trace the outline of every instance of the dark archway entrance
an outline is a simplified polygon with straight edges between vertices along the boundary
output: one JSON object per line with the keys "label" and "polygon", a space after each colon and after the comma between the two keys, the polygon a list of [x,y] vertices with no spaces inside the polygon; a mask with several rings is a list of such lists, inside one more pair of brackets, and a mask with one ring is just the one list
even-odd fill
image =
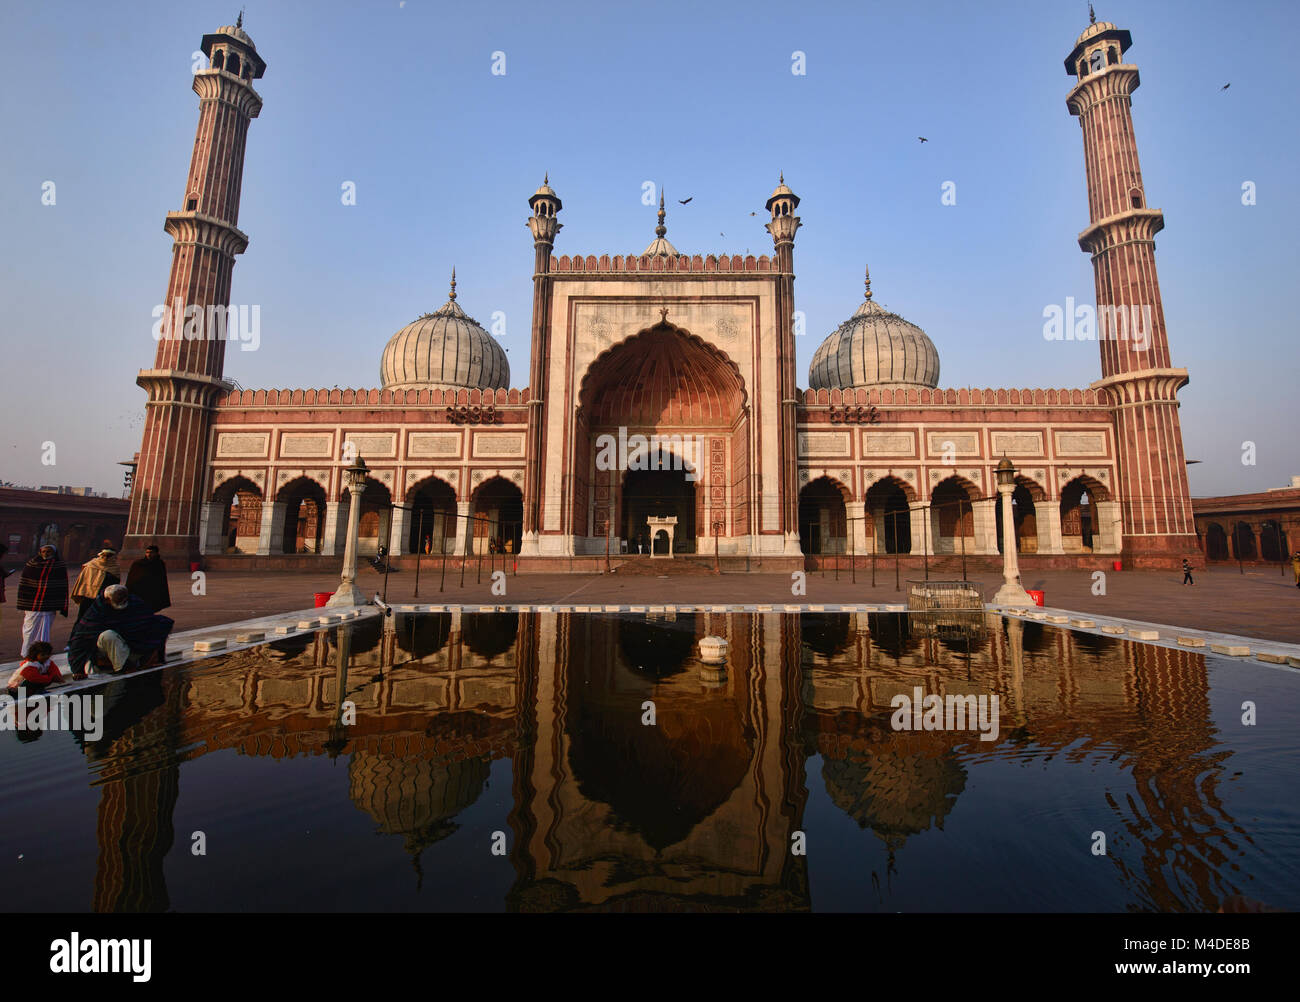
{"label": "dark archway entrance", "polygon": [[[695,485],[686,479],[686,471],[668,470],[640,470],[628,472],[624,481],[622,510],[624,514],[623,537],[629,540],[629,553],[649,553],[651,540],[647,520],[651,516],[675,516],[677,520],[673,541],[674,553],[694,553],[696,548],[695,511]],[[667,553],[666,535],[660,534],[657,539],[655,553]]]}
{"label": "dark archway entrance", "polygon": [[1233,539],[1236,558],[1243,561],[1251,561],[1257,558],[1256,542],[1254,532],[1251,526],[1242,520],[1233,525]]}
{"label": "dark archway entrance", "polygon": [[798,520],[801,549],[804,554],[848,553],[846,504],[844,494],[835,482],[823,476],[806,484],[799,494]]}
{"label": "dark archway entrance", "polygon": [[1062,489],[1060,507],[1062,546],[1066,553],[1093,552],[1098,528],[1093,500],[1107,500],[1099,494],[1096,484],[1089,479],[1075,478]]}
{"label": "dark archway entrance", "polygon": [[439,479],[428,479],[407,496],[410,505],[408,535],[404,553],[426,553],[438,555],[444,553],[455,553],[455,541],[457,537],[456,516],[457,512],[455,494],[450,485]]}
{"label": "dark archway entrance", "polygon": [[874,484],[866,493],[866,508],[871,518],[875,530],[877,552],[895,554],[909,554],[912,548],[910,510],[907,496],[900,484],[892,479],[884,479]]}
{"label": "dark archway entrance", "polygon": [[473,532],[474,552],[515,554],[519,552],[522,536],[522,493],[516,485],[500,477],[494,477],[484,482],[474,493],[472,511],[474,518]]}
{"label": "dark archway entrance", "polygon": [[1225,561],[1230,558],[1227,535],[1222,525],[1216,522],[1212,522],[1207,526],[1205,538],[1206,556],[1208,560]]}
{"label": "dark archway entrance", "polygon": [[306,478],[298,478],[280,489],[277,499],[284,503],[284,514],[282,551],[287,554],[313,553],[318,555],[321,551],[325,519],[325,493],[318,483]]}
{"label": "dark archway entrance", "polygon": [[262,515],[262,497],[260,489],[249,480],[240,475],[220,485],[211,498],[215,502],[222,503],[224,516],[221,531],[219,552],[255,554],[259,549]]}
{"label": "dark archway entrance", "polygon": [[1263,560],[1270,562],[1281,562],[1286,551],[1285,534],[1276,520],[1265,520],[1261,526],[1259,541],[1260,545],[1260,555]]}

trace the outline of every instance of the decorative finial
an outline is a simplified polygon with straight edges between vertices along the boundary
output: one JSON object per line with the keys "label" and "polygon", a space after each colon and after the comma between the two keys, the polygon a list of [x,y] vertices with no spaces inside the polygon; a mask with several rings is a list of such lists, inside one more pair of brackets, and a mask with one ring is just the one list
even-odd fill
{"label": "decorative finial", "polygon": [[241,9],[237,18],[236,25],[237,28],[242,28],[242,20],[244,12],[244,8],[241,7]]}
{"label": "decorative finial", "polygon": [[1091,1],[1089,4],[1089,8],[1090,24],[1095,24],[1096,21],[1095,14]]}
{"label": "decorative finial", "polygon": [[455,267],[453,266],[451,278],[449,299],[453,302],[456,298],[456,286]]}
{"label": "decorative finial", "polygon": [[544,185],[549,185],[549,173],[547,170],[544,174]]}
{"label": "decorative finial", "polygon": [[779,172],[779,184],[783,185],[784,183],[783,170]]}
{"label": "decorative finial", "polygon": [[669,311],[667,307],[663,307],[660,309],[661,317],[661,322],[666,322],[667,315]]}
{"label": "decorative finial", "polygon": [[869,266],[866,266],[865,271],[865,299],[868,300],[872,299],[871,283],[869,272]]}
{"label": "decorative finial", "polygon": [[663,191],[661,188],[661,196],[657,215],[658,219],[658,224],[655,229],[656,236],[662,238],[666,235],[665,216],[665,200]]}

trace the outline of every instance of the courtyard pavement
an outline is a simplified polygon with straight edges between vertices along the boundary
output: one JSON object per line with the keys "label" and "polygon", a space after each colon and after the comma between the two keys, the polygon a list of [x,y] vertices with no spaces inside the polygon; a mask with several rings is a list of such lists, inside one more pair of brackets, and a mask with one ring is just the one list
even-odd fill
{"label": "courtyard pavement", "polygon": [[[414,569],[389,574],[386,597],[390,603],[480,604],[781,604],[905,603],[907,581],[922,574],[904,570],[900,576],[902,591],[896,591],[894,569],[881,560],[873,588],[869,569],[859,568],[855,585],[847,571],[808,572],[805,595],[792,594],[790,575],[764,574],[562,574],[506,576],[504,595],[494,593],[486,566],[479,583],[471,566],[461,587],[459,571],[449,571],[441,593],[437,563],[422,568],[417,599]],[[1197,571],[1195,586],[1182,586],[1180,572],[1131,571],[1105,572],[1104,581],[1094,582],[1092,570],[1026,572],[1023,583],[1027,589],[1043,589],[1047,606],[1094,616],[1107,616],[1300,644],[1300,588],[1274,568],[1247,569],[1243,575],[1234,567]],[[164,613],[175,619],[178,632],[310,608],[314,592],[334,589],[337,576],[307,571],[209,571],[206,575],[204,595],[192,595],[190,575],[182,572],[169,575],[173,606]],[[22,614],[15,610],[16,575],[6,604],[0,607],[0,664],[19,658]],[[51,638],[57,652],[65,650],[76,608],[66,620],[56,615]],[[384,577],[368,567],[361,570],[358,583],[367,597],[384,590]],[[1002,581],[1000,575],[981,571],[969,575],[989,601]],[[1103,583],[1105,594],[1092,594]]]}

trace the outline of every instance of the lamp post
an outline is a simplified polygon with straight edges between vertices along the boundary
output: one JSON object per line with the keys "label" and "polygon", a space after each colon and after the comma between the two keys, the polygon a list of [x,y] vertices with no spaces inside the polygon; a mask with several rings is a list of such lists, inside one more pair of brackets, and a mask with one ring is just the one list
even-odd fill
{"label": "lamp post", "polygon": [[355,465],[343,470],[350,496],[347,534],[340,583],[339,587],[327,603],[327,607],[344,607],[364,604],[364,597],[355,582],[357,569],[356,564],[361,497],[364,491],[368,468],[359,455]]}
{"label": "lamp post", "polygon": [[997,486],[1001,499],[1004,565],[1004,583],[994,597],[993,604],[1011,607],[1029,607],[1035,604],[1022,586],[1018,569],[1015,531],[1012,507],[1012,496],[1016,488],[1015,477],[1017,470],[1009,459],[1003,457],[996,469]]}

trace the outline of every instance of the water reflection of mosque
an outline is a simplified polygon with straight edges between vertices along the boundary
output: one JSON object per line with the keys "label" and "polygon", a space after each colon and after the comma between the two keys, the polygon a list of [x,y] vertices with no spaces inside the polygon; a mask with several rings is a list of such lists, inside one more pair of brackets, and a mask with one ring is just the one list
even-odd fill
{"label": "water reflection of mosque", "polygon": [[[100,793],[96,910],[151,910],[169,907],[161,864],[172,843],[180,763],[223,748],[258,756],[334,755],[347,758],[349,798],[385,833],[402,840],[418,872],[423,854],[456,829],[457,816],[480,797],[493,759],[512,760],[511,858],[517,876],[506,906],[517,910],[730,908],[780,910],[810,907],[806,857],[791,855],[791,837],[804,825],[808,756],[819,755],[824,786],[836,807],[884,842],[895,866],[909,838],[942,824],[965,787],[969,760],[1014,741],[1079,758],[1104,750],[1132,771],[1138,806],[1115,804],[1116,825],[1142,825],[1143,857],[1126,877],[1150,908],[1212,907],[1228,892],[1210,861],[1233,828],[1217,798],[1206,670],[1203,656],[977,615],[940,623],[890,614],[697,614],[613,619],[575,614],[433,614],[382,618],[231,654],[217,669],[115,685],[117,711],[103,740],[90,748]],[[916,686],[928,693],[999,694],[1002,735],[989,745],[972,733],[894,732],[889,727],[890,699]],[[728,638],[731,657],[721,683],[702,674],[695,643],[709,633]],[[345,698],[356,704],[356,724],[344,727],[339,712]],[[1167,855],[1176,847],[1187,864],[1175,879]],[[642,725],[646,700],[654,701],[655,725]]]}

